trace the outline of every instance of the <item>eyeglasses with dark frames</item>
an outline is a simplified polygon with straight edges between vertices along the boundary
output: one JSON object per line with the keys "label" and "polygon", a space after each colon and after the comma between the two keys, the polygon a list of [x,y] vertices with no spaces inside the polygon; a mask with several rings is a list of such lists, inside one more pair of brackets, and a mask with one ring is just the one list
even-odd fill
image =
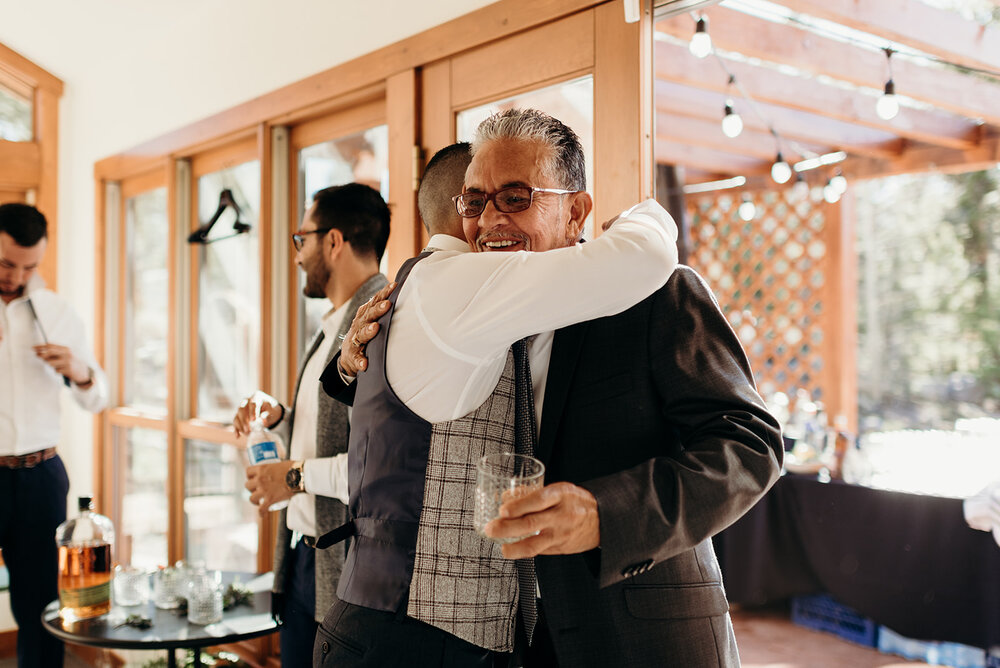
{"label": "eyeglasses with dark frames", "polygon": [[473,192],[462,193],[452,198],[455,203],[457,212],[464,218],[475,218],[481,216],[488,202],[492,201],[497,211],[504,213],[514,213],[526,210],[531,206],[535,193],[548,193],[561,195],[577,193],[581,191],[549,188],[540,188],[525,186],[513,186],[501,189],[493,193]]}
{"label": "eyeglasses with dark frames", "polygon": [[297,233],[291,235],[294,247],[296,252],[301,251],[306,239],[306,235],[320,233],[327,233],[331,228],[322,228],[314,230],[310,230]]}

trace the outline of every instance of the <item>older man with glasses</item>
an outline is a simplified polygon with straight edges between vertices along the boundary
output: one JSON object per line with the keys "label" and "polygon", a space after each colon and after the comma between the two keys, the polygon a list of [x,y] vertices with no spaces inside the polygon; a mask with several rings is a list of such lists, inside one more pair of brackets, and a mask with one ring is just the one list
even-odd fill
{"label": "older man with glasses", "polygon": [[239,436],[247,434],[256,411],[266,413],[265,424],[282,432],[289,445],[289,460],[249,466],[246,486],[262,515],[274,504],[285,499],[289,502],[280,519],[275,554],[273,610],[284,621],[281,630],[281,664],[287,668],[311,665],[311,652],[318,621],[333,602],[344,556],[344,548],[317,553],[302,541],[328,531],[344,523],[347,494],[346,452],[349,427],[346,407],[325,395],[318,384],[319,375],[335,352],[358,307],[387,282],[378,269],[389,235],[390,212],[380,193],[365,185],[354,183],[319,190],[292,239],[296,253],[295,260],[305,274],[304,295],[329,300],[331,307],[309,345],[301,364],[294,399],[288,410],[274,398],[259,391],[246,399],[232,421]]}
{"label": "older man with glasses", "polygon": [[[775,480],[780,469],[781,433],[756,392],[744,352],[702,279],[684,266],[670,276],[650,274],[651,262],[674,267],[653,235],[665,214],[651,202],[632,209],[595,242],[577,244],[591,202],[585,190],[582,150],[574,133],[557,120],[533,110],[512,109],[488,118],[478,129],[463,192],[455,199],[473,255],[422,254],[400,271],[398,293],[362,309],[342,348],[342,369],[323,373],[327,390],[347,392],[334,381],[360,367],[356,342],[367,345],[368,371],[358,377],[350,455],[352,521],[329,538],[355,535],[335,605],[317,633],[316,665],[389,665],[416,651],[411,665],[490,665],[491,661],[517,666],[735,666],[739,661],[711,536],[743,514]],[[476,456],[528,448],[547,466],[543,489],[508,501],[483,533],[504,545],[491,545],[473,531],[471,504]]]}

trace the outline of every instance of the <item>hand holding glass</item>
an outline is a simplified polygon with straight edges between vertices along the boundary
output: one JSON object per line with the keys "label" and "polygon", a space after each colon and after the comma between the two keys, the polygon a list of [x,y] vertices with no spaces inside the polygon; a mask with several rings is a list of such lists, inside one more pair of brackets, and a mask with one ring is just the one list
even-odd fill
{"label": "hand holding glass", "polygon": [[532,456],[509,453],[485,455],[477,464],[477,477],[475,494],[474,525],[476,531],[483,536],[501,544],[516,542],[528,536],[497,538],[485,535],[484,530],[486,525],[499,516],[499,509],[504,502],[527,494],[542,488],[544,481],[544,464]]}

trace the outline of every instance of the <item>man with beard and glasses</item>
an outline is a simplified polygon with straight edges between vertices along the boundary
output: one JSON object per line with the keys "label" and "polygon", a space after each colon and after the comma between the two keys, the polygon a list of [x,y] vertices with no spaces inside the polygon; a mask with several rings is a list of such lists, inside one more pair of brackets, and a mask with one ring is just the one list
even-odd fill
{"label": "man with beard and glasses", "polygon": [[284,621],[280,632],[282,665],[288,668],[311,665],[312,646],[317,623],[333,602],[345,552],[344,548],[315,552],[301,539],[320,535],[344,523],[347,494],[346,456],[349,428],[347,408],[326,396],[318,382],[319,374],[334,354],[356,311],[387,281],[378,269],[389,235],[390,211],[378,192],[366,185],[352,183],[318,190],[293,239],[297,263],[305,273],[304,295],[311,298],[327,298],[331,304],[301,363],[293,403],[287,409],[274,398],[258,391],[243,401],[232,422],[238,435],[247,435],[257,410],[267,414],[263,424],[280,432],[289,444],[289,460],[248,466],[246,487],[263,516],[274,503],[288,499],[288,507],[282,513],[275,550],[273,612]]}
{"label": "man with beard and glasses", "polygon": [[47,247],[47,221],[42,213],[27,204],[10,203],[0,206],[0,548],[11,577],[11,607],[18,626],[17,653],[21,668],[50,668],[63,666],[63,644],[42,629],[40,617],[45,606],[57,596],[57,550],[54,538],[56,527],[66,519],[66,499],[69,487],[67,472],[55,448],[60,437],[60,394],[65,386],[79,406],[95,414],[107,405],[107,382],[87,343],[83,323],[68,301],[44,287],[44,281],[36,273]]}

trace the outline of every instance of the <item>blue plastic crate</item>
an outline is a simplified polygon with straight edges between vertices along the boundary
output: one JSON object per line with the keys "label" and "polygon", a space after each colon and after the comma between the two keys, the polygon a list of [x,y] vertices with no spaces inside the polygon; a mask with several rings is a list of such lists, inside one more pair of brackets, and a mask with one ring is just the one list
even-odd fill
{"label": "blue plastic crate", "polygon": [[878,625],[872,620],[861,615],[852,609],[838,602],[828,595],[814,595],[810,596],[800,596],[792,598],[792,622],[804,627],[832,633],[848,641],[868,647],[876,647],[878,638]]}

